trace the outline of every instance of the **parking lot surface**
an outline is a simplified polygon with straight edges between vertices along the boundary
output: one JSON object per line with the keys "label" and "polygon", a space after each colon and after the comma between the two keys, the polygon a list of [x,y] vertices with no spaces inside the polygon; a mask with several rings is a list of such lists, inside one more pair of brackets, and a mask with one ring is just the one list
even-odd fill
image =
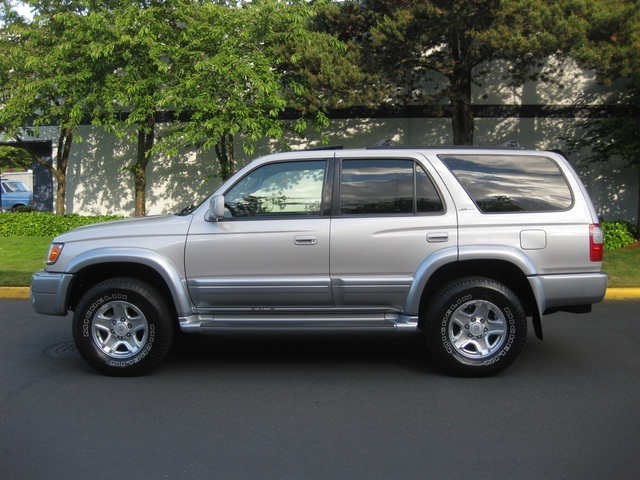
{"label": "parking lot surface", "polygon": [[521,357],[501,375],[485,379],[465,379],[443,376],[429,358],[420,337],[333,336],[281,337],[180,337],[170,355],[155,374],[136,378],[110,378],[95,373],[78,357],[71,340],[70,319],[35,315],[27,300],[0,300],[0,479],[82,478],[259,479],[452,479],[463,478],[488,479],[635,479],[640,468],[640,314],[640,301],[605,301],[587,315],[557,314],[543,318],[545,341],[538,341],[531,330]]}

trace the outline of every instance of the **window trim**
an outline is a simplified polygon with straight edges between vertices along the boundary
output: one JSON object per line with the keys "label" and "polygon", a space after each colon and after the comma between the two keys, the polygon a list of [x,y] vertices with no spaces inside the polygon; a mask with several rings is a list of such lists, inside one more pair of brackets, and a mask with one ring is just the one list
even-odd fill
{"label": "window trim", "polygon": [[[446,214],[447,210],[447,204],[437,183],[427,167],[415,157],[407,156],[380,157],[372,156],[350,157],[339,157],[335,159],[334,183],[331,212],[333,217],[349,218],[384,217],[397,217],[442,216]],[[413,212],[409,213],[362,213],[358,214],[341,212],[342,182],[343,162],[352,160],[387,161],[411,161],[413,168]],[[417,170],[418,166],[422,169],[431,183],[435,192],[439,199],[442,206],[442,210],[435,212],[417,212]]]}
{"label": "window trim", "polygon": [[278,213],[266,215],[254,215],[238,217],[225,217],[224,221],[262,221],[292,219],[299,220],[309,219],[310,220],[328,217],[327,208],[325,204],[327,197],[327,184],[331,183],[328,177],[332,167],[330,167],[334,160],[332,157],[321,157],[317,158],[308,158],[286,159],[261,164],[247,172],[225,190],[223,194],[226,202],[226,197],[232,189],[236,187],[239,183],[259,169],[279,164],[298,164],[314,162],[324,162],[325,164],[320,197],[320,214],[286,213]]}
{"label": "window trim", "polygon": [[[437,158],[452,175],[476,207],[478,212],[483,215],[514,215],[537,214],[559,213],[571,211],[575,205],[575,194],[567,177],[559,162],[547,155],[535,155],[528,151],[526,155],[516,155],[504,153],[447,153],[437,154]],[[555,165],[560,175],[564,181],[570,196],[570,202],[567,208],[548,210],[534,210],[512,211],[486,211],[481,208],[476,199],[469,191],[465,183],[462,182],[455,171],[446,162],[446,157],[509,157],[513,159],[519,159],[525,156],[543,158]]]}

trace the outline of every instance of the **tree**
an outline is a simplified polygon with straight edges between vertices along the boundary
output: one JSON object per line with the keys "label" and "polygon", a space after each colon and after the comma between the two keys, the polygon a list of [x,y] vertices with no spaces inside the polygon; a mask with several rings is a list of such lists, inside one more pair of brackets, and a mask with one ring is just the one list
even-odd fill
{"label": "tree", "polygon": [[474,124],[471,97],[473,84],[482,85],[488,63],[501,59],[510,61],[512,67],[510,75],[512,81],[519,82],[538,75],[540,62],[552,54],[561,54],[568,36],[572,33],[569,2],[517,0],[367,0],[359,2],[347,2],[343,9],[346,19],[341,19],[333,12],[326,23],[342,30],[341,39],[351,38],[360,43],[366,53],[363,57],[372,71],[381,73],[386,86],[386,95],[401,103],[415,102],[438,107],[451,118],[454,144],[473,144]]}
{"label": "tree", "polygon": [[[614,115],[602,118],[588,119],[579,124],[580,133],[570,142],[572,147],[578,149],[586,147],[591,149],[592,155],[588,160],[592,162],[606,162],[615,157],[623,158],[628,167],[637,169],[640,185],[640,113],[637,108],[640,103],[640,4],[634,0],[600,0],[596,2],[579,2],[575,14],[581,21],[581,37],[572,45],[572,53],[582,66],[595,70],[601,82],[608,84],[615,81],[620,81],[623,87],[607,98],[608,104],[616,109]],[[640,233],[640,189],[637,198],[636,229]]]}
{"label": "tree", "polygon": [[297,116],[293,129],[299,134],[304,134],[309,119],[320,129],[328,123],[325,113],[329,97],[323,94],[321,84],[330,85],[329,76],[356,79],[358,74],[353,57],[333,35],[311,31],[314,8],[304,1],[257,0],[230,7],[226,2],[197,4],[176,12],[180,33],[178,42],[168,56],[168,73],[171,78],[164,93],[163,108],[173,108],[178,119],[168,134],[161,139],[159,149],[171,148],[187,142],[206,150],[213,148],[220,165],[220,176],[225,179],[235,172],[235,143],[238,136],[245,152],[251,153],[257,140],[262,138],[281,139],[287,127],[281,116],[287,106],[295,109]]}
{"label": "tree", "polygon": [[[54,8],[55,2],[49,2],[47,8],[41,13],[37,13],[31,22],[17,20],[5,25],[0,36],[0,47],[2,55],[0,78],[3,86],[2,108],[0,112],[0,128],[6,136],[15,140],[17,145],[30,151],[33,159],[50,170],[56,181],[55,213],[62,216],[65,212],[67,168],[72,145],[76,137],[77,128],[87,112],[91,112],[99,102],[98,84],[103,68],[94,62],[87,53],[87,46],[94,41],[100,29],[94,30],[83,15],[78,14],[68,5],[63,2],[60,11]],[[24,139],[26,135],[39,136],[41,126],[52,124],[58,127],[58,145],[55,162],[51,164],[32,150]],[[85,9],[80,3],[77,8]]]}
{"label": "tree", "polygon": [[90,45],[89,54],[93,60],[101,64],[106,70],[101,88],[101,106],[93,115],[94,121],[115,132],[120,137],[132,137],[137,144],[136,158],[123,168],[132,174],[134,186],[134,207],[136,216],[144,216],[146,212],[146,170],[151,160],[156,139],[156,121],[166,90],[169,67],[167,52],[175,42],[180,26],[174,23],[176,9],[190,6],[191,1],[157,1],[125,2],[115,3],[108,8],[98,9],[89,16],[89,22],[101,26],[102,32]]}

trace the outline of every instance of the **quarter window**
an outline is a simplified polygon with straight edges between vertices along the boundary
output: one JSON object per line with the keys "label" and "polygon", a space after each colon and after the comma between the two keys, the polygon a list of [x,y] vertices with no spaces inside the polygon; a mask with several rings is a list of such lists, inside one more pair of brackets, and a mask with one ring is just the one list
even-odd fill
{"label": "quarter window", "polygon": [[440,155],[439,157],[456,177],[482,212],[490,213],[537,212],[559,211],[569,209],[573,202],[571,191],[558,165],[548,157],[529,155],[480,155]]}
{"label": "quarter window", "polygon": [[422,167],[411,160],[398,159],[384,160],[364,159],[350,160],[342,161],[342,168],[340,198],[340,211],[341,215],[382,214],[408,214],[432,212],[443,212],[443,204],[431,180]]}
{"label": "quarter window", "polygon": [[225,195],[225,206],[229,215],[233,217],[291,215],[320,215],[326,165],[326,161],[287,162],[269,164],[252,171],[235,184]]}

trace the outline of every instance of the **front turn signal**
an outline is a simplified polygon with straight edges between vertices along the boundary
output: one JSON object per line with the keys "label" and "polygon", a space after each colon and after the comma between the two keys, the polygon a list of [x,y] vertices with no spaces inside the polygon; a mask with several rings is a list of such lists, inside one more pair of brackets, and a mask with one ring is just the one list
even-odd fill
{"label": "front turn signal", "polygon": [[46,261],[47,265],[51,265],[55,263],[58,259],[60,255],[63,248],[64,244],[52,244],[49,249],[49,250]]}

